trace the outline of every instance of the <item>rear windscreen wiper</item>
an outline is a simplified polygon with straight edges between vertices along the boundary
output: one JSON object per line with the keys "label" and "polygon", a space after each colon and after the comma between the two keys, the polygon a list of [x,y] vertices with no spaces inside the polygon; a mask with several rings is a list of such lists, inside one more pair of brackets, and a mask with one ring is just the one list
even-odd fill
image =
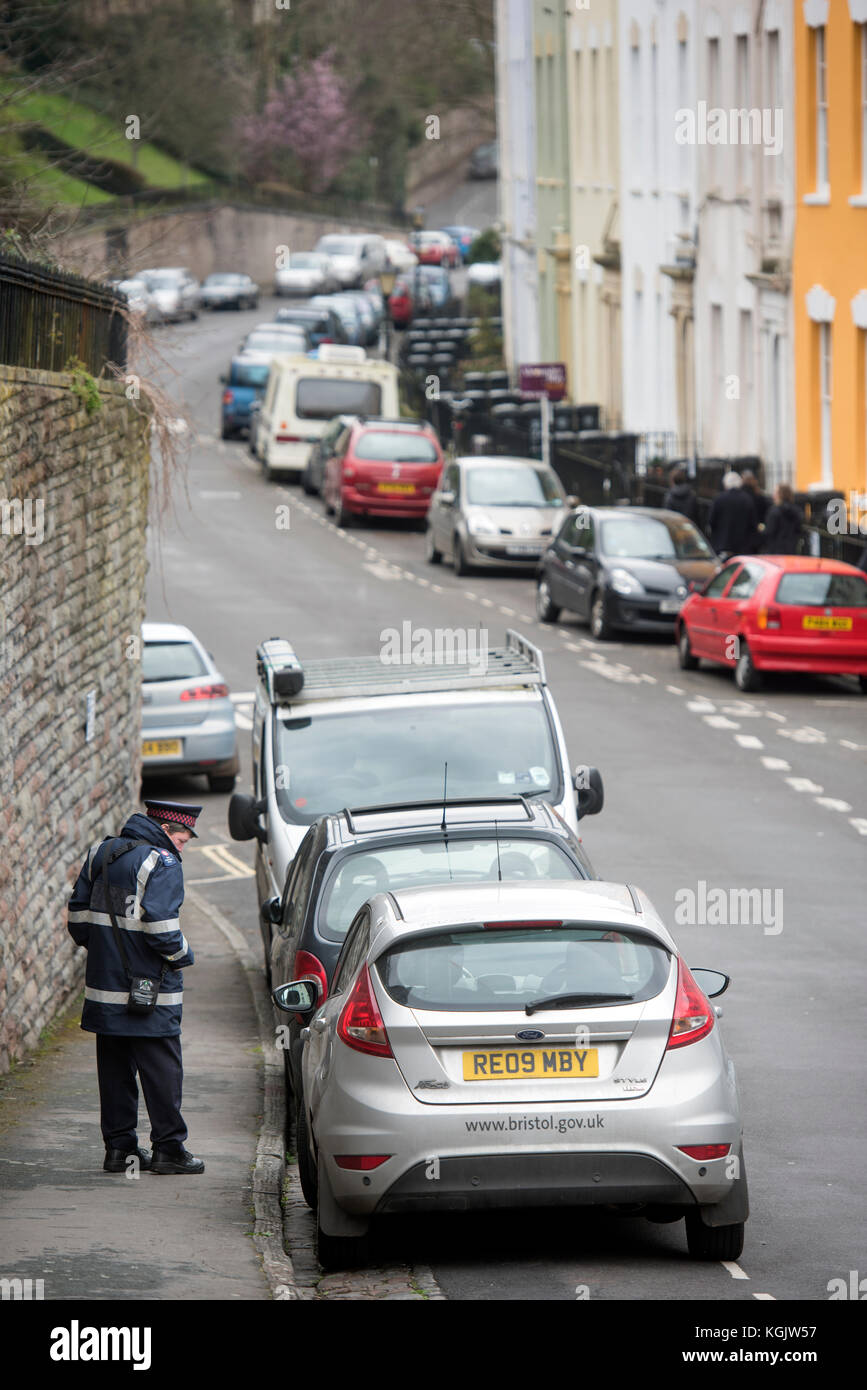
{"label": "rear windscreen wiper", "polygon": [[634,995],[585,992],[581,993],[561,994],[529,1002],[525,1007],[525,1012],[528,1016],[541,1009],[574,1006],[590,1006],[624,1002],[634,1002]]}

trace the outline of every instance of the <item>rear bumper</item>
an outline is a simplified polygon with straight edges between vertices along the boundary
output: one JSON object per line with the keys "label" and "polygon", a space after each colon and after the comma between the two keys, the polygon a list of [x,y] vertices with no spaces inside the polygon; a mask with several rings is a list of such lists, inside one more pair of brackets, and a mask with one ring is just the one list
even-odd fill
{"label": "rear bumper", "polygon": [[581,1206],[642,1203],[689,1208],[696,1205],[695,1197],[681,1177],[658,1160],[641,1153],[596,1154],[588,1153],[490,1155],[479,1158],[452,1158],[440,1160],[438,1179],[430,1180],[430,1164],[418,1164],[400,1177],[382,1198],[374,1214],[407,1212],[484,1210],[520,1207]]}
{"label": "rear bumper", "polygon": [[207,718],[199,724],[143,728],[141,736],[143,742],[159,740],[178,740],[181,745],[180,754],[142,758],[142,774],[152,771],[164,772],[170,769],[180,771],[206,770],[214,774],[216,764],[234,763],[237,771],[237,733],[233,710],[228,717],[222,714]]}
{"label": "rear bumper", "polygon": [[614,594],[609,589],[606,593],[605,603],[606,617],[610,624],[619,628],[648,633],[673,634],[678,613],[664,614],[659,611],[660,598],[638,596],[631,598]]}
{"label": "rear bumper", "polygon": [[355,489],[343,487],[341,496],[343,503],[347,510],[357,515],[418,518],[426,516],[430,506],[432,494],[420,495],[391,495],[372,492],[361,493]]}
{"label": "rear bumper", "polygon": [[863,675],[867,674],[867,649],[862,645],[849,641],[844,644],[827,642],[825,650],[817,650],[814,644],[811,648],[796,638],[787,637],[777,638],[758,633],[745,633],[755,669],[813,673]]}

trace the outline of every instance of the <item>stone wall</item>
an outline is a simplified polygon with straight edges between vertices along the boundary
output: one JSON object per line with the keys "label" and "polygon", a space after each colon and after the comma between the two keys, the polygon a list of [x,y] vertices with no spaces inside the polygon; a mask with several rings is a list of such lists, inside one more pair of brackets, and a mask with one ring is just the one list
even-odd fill
{"label": "stone wall", "polygon": [[100,381],[101,408],[87,413],[68,375],[0,366],[0,861],[0,1074],[35,1045],[43,1028],[83,983],[85,959],[66,932],[66,902],[88,847],[104,835],[116,832],[137,802],[140,773],[140,661],[128,638],[138,636],[143,617],[150,433],[145,420],[125,397],[122,383]]}

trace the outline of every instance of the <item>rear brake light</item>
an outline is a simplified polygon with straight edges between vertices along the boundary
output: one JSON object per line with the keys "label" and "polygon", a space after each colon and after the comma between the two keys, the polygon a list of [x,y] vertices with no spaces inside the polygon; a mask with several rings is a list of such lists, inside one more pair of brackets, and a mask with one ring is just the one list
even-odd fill
{"label": "rear brake light", "polygon": [[223,392],[222,399],[223,404],[231,404],[234,400],[234,392],[228,389]]}
{"label": "rear brake light", "polygon": [[346,1045],[358,1051],[376,1056],[393,1057],[386,1030],[373,993],[368,969],[366,964],[358,976],[337,1022],[337,1034]]}
{"label": "rear brake light", "polygon": [[781,626],[781,614],[780,609],[774,606],[767,606],[759,608],[757,616],[757,624],[760,629],[779,629]]}
{"label": "rear brake light", "polygon": [[206,699],[224,697],[228,695],[228,687],[224,684],[214,684],[183,690],[180,695],[180,699],[184,701]]}
{"label": "rear brake light", "polygon": [[324,966],[315,955],[304,950],[297,950],[295,957],[292,978],[298,980],[313,978],[319,981],[322,991],[321,999],[326,999],[328,992],[328,981]]}
{"label": "rear brake light", "polygon": [[533,920],[515,921],[510,920],[506,921],[495,921],[483,922],[483,929],[523,928],[530,927],[559,927],[563,926],[562,920]]}
{"label": "rear brake light", "polygon": [[374,1170],[390,1159],[391,1155],[335,1155],[334,1160],[337,1166],[345,1170],[366,1172]]}
{"label": "rear brake light", "polygon": [[677,994],[667,1048],[673,1048],[689,1044],[707,1036],[713,1028],[715,1020],[713,1008],[682,959],[678,958]]}
{"label": "rear brake light", "polygon": [[302,442],[301,437],[288,434],[277,433],[275,437],[275,441],[281,443],[298,442]]}
{"label": "rear brake light", "polygon": [[717,1144],[695,1145],[677,1146],[681,1152],[696,1160],[705,1161],[726,1157],[730,1151],[731,1145],[727,1144]]}

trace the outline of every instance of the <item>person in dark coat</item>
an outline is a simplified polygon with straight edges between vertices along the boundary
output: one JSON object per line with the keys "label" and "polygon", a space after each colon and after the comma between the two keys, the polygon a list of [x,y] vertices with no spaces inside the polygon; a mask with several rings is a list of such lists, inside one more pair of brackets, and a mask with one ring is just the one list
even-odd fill
{"label": "person in dark coat", "polygon": [[[130,815],[119,837],[111,837],[91,846],[68,903],[68,930],[74,941],[88,951],[82,1029],[95,1033],[105,1171],[126,1172],[135,1164],[156,1174],[191,1174],[204,1172],[204,1164],[183,1147],[188,1133],[180,1111],[183,1073],[180,1039],[183,992],[182,969],[194,964],[194,957],[180,927],[178,914],[184,897],[181,848],[195,832],[195,822],[202,808],[170,802],[146,801],[146,813]],[[149,1014],[127,1011],[131,982],[138,975],[152,979],[160,975],[156,1003]],[[137,1145],[138,1096],[137,1073],[150,1118],[153,1155]],[[119,950],[109,906],[113,908],[124,951]],[[109,898],[103,866],[111,854],[124,850],[107,868]]]}
{"label": "person in dark coat", "polygon": [[680,467],[676,467],[670,472],[669,481],[670,485],[663,499],[663,508],[680,513],[697,525],[699,524],[699,513],[698,500],[695,492],[689,482],[686,470]]}
{"label": "person in dark coat", "polygon": [[757,527],[755,507],[751,495],[743,488],[740,474],[731,470],[722,477],[722,489],[711,505],[708,527],[711,544],[721,559],[736,554],[751,554],[755,552],[757,540]]}
{"label": "person in dark coat", "polygon": [[802,535],[803,521],[802,513],[793,500],[793,489],[787,484],[779,484],[775,491],[773,504],[769,509],[761,542],[762,553],[785,555],[793,555],[798,553]]}
{"label": "person in dark coat", "polygon": [[757,476],[750,470],[745,470],[742,474],[742,485],[752,498],[756,514],[757,527],[763,527],[766,523],[767,515],[772,505],[771,498],[761,490]]}

